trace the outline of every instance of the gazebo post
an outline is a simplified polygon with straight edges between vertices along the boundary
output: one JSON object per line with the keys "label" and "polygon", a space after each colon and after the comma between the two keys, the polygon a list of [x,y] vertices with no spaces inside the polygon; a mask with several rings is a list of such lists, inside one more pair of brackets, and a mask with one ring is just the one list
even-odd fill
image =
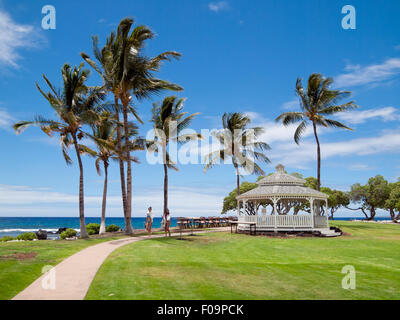
{"label": "gazebo post", "polygon": [[237,200],[237,212],[238,218],[240,215],[240,201],[242,200]]}
{"label": "gazebo post", "polygon": [[329,228],[329,220],[328,205],[328,199],[326,199],[325,202],[326,206],[325,210],[326,220],[327,227]]}
{"label": "gazebo post", "polygon": [[277,233],[277,204],[278,200],[275,196],[273,199],[274,215],[274,233]]}
{"label": "gazebo post", "polygon": [[311,215],[312,225],[312,229],[314,229],[314,198],[311,197],[309,200],[310,201]]}

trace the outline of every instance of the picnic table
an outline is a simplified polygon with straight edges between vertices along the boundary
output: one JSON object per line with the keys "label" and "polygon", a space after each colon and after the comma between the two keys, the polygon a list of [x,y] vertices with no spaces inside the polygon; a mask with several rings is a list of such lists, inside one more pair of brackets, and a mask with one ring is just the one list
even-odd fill
{"label": "picnic table", "polygon": [[189,234],[193,236],[194,234],[193,232],[195,227],[196,221],[198,221],[201,219],[198,217],[190,217],[186,218],[190,221],[191,234]]}
{"label": "picnic table", "polygon": [[256,222],[252,222],[236,221],[230,221],[231,227],[231,233],[233,233],[233,226],[235,226],[235,233],[237,233],[237,228],[239,224],[249,225],[250,229],[250,235],[256,235],[256,227],[257,223]]}

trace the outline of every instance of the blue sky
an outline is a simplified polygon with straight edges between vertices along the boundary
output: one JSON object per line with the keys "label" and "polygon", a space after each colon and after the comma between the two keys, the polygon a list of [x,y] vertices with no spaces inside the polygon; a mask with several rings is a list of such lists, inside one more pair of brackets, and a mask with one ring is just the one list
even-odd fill
{"label": "blue sky", "polygon": [[[309,131],[299,147],[293,142],[293,130],[281,127],[273,121],[281,112],[299,108],[293,91],[297,77],[307,78],[313,71],[335,78],[336,87],[352,91],[353,98],[361,109],[337,118],[353,128],[354,132],[334,130],[321,130],[323,164],[322,169],[322,183],[326,186],[346,190],[355,182],[365,183],[370,177],[380,173],[392,182],[400,176],[400,33],[400,3],[393,1],[256,1],[151,0],[145,1],[28,1],[0,0],[0,175],[0,216],[77,216],[78,167],[66,167],[56,140],[51,140],[36,128],[32,128],[17,137],[10,128],[14,121],[32,119],[35,114],[52,115],[51,110],[35,87],[35,80],[44,86],[41,75],[45,74],[54,83],[61,85],[60,69],[64,63],[81,64],[80,51],[91,53],[91,35],[99,35],[102,42],[126,15],[133,17],[137,23],[149,25],[158,36],[146,46],[146,53],[153,55],[162,51],[175,50],[183,54],[181,61],[165,64],[159,77],[181,84],[186,89],[180,96],[188,98],[185,107],[189,112],[200,112],[192,127],[197,130],[219,128],[223,112],[246,111],[253,119],[253,124],[266,127],[265,139],[274,148],[268,153],[273,163],[262,167],[269,173],[278,162],[284,164],[289,172],[296,171],[306,176],[316,175],[315,144]],[[170,172],[170,209],[174,215],[214,215],[219,213],[223,198],[235,186],[235,177],[231,166],[221,165],[204,174],[200,165],[181,165],[179,173]],[[134,216],[143,216],[149,204],[161,215],[163,172],[161,166],[146,164],[144,154],[138,154],[143,164],[134,167]],[[92,159],[84,159],[88,216],[100,216],[102,178],[97,175]],[[108,211],[110,216],[122,216],[120,204],[117,165],[111,168]],[[357,30],[343,30],[341,8],[347,4],[354,5],[357,13]],[[41,29],[42,7],[48,3],[56,8],[57,30]],[[152,103],[163,96],[139,103],[139,111],[146,124],[140,128],[143,135],[150,127],[148,122]],[[100,80],[93,74],[90,83],[95,84]],[[255,176],[246,176],[245,180],[254,181]]]}

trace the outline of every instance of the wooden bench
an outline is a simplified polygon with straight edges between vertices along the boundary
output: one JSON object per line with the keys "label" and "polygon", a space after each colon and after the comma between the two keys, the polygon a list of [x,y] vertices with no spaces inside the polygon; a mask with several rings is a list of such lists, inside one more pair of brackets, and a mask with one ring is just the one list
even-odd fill
{"label": "wooden bench", "polygon": [[256,229],[257,223],[255,222],[248,222],[234,221],[230,221],[231,227],[231,233],[233,233],[233,228],[234,224],[236,226],[235,231],[236,234],[237,232],[237,228],[239,224],[249,225],[250,229],[250,235],[256,235],[257,230]]}

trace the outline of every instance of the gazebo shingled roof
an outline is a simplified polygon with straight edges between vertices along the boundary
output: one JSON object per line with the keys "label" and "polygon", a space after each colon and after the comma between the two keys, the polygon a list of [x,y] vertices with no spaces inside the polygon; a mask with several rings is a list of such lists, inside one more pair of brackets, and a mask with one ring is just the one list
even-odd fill
{"label": "gazebo shingled roof", "polygon": [[257,183],[258,187],[238,196],[236,200],[253,199],[257,199],[273,197],[292,198],[306,198],[311,197],[317,200],[324,200],[328,199],[328,195],[305,186],[306,181],[304,180],[285,173],[283,165],[279,164],[276,168],[276,172],[271,175],[264,178]]}

